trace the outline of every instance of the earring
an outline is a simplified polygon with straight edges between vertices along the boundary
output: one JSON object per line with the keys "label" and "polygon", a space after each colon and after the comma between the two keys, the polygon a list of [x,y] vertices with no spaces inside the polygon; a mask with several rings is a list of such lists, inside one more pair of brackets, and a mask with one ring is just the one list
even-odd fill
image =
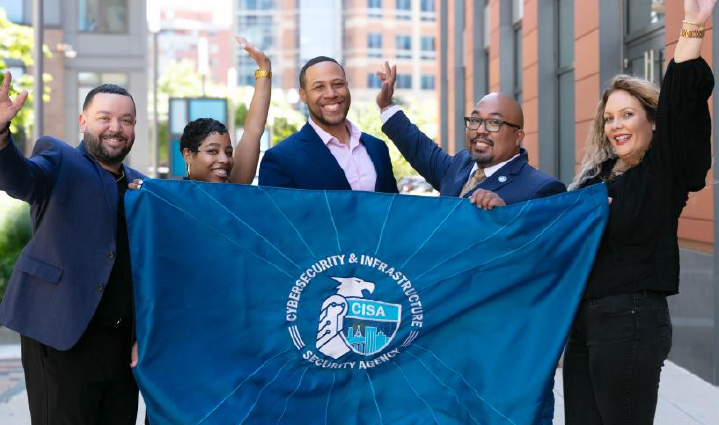
{"label": "earring", "polygon": [[187,176],[189,180],[191,177],[191,165],[189,162],[187,165]]}
{"label": "earring", "polygon": [[652,126],[652,130],[655,131],[656,129],[656,124],[653,124]]}

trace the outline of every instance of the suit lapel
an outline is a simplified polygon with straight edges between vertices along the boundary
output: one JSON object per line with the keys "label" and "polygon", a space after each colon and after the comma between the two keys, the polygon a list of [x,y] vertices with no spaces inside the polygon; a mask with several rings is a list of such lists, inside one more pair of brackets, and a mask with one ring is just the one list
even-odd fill
{"label": "suit lapel", "polygon": [[470,159],[464,164],[462,166],[456,176],[451,188],[448,191],[447,196],[460,196],[462,189],[467,182],[469,178],[474,162]]}
{"label": "suit lapel", "polygon": [[328,182],[338,182],[338,189],[347,190],[352,190],[344,172],[333,155],[314,130],[307,122],[300,131],[301,145],[302,149],[318,164],[320,168],[324,170],[327,175]]}
{"label": "suit lapel", "polygon": [[528,162],[528,156],[525,150],[522,149],[519,156],[503,166],[489,177],[480,183],[477,187],[485,190],[489,190],[495,192],[502,187],[511,183],[516,176]]}

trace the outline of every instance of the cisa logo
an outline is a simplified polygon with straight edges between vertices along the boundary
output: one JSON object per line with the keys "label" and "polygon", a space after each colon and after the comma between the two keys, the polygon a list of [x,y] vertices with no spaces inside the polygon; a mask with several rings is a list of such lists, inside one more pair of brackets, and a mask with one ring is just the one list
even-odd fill
{"label": "cisa logo", "polygon": [[335,295],[331,295],[323,302],[320,314],[316,344],[316,348],[322,353],[337,360],[351,350],[358,354],[366,356],[372,355],[381,351],[389,344],[394,337],[401,322],[401,305],[372,300],[363,299],[363,291],[371,294],[374,290],[376,284],[354,277],[349,278],[331,277],[340,283]]}
{"label": "cisa logo", "polygon": [[[422,326],[424,315],[421,300],[410,280],[399,270],[372,256],[351,254],[331,256],[318,261],[305,271],[294,283],[286,303],[286,317],[289,333],[294,345],[302,354],[302,358],[319,367],[334,369],[364,369],[378,366],[396,356],[416,339]],[[303,336],[314,339],[313,349],[306,347]],[[393,345],[393,342],[399,334],[405,338]]]}

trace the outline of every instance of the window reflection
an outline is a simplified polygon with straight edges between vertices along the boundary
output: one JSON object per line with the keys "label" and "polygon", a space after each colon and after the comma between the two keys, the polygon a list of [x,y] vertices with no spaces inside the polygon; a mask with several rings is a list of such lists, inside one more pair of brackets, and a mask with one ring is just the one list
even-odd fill
{"label": "window reflection", "polygon": [[640,31],[650,29],[648,28],[665,22],[665,0],[627,0],[627,33],[630,34]]}

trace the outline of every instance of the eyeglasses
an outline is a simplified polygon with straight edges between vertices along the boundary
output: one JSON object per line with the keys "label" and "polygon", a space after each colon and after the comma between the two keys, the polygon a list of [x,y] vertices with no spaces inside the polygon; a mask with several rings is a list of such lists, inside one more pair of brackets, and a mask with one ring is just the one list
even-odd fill
{"label": "eyeglasses", "polygon": [[491,132],[495,132],[499,131],[502,125],[506,125],[520,129],[522,128],[519,125],[513,124],[506,121],[500,119],[490,118],[482,118],[473,116],[471,117],[464,117],[465,125],[467,129],[472,130],[477,130],[484,123],[486,131]]}

